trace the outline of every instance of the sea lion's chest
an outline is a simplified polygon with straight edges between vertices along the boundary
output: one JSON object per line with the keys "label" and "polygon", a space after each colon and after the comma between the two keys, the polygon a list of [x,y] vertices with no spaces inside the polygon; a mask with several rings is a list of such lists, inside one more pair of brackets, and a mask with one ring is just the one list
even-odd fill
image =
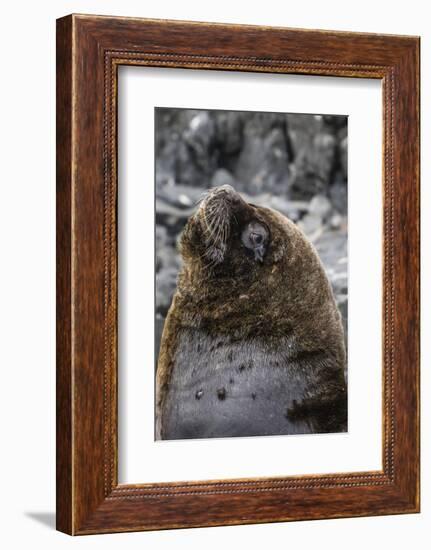
{"label": "sea lion's chest", "polygon": [[286,360],[288,343],[283,342],[283,349],[268,347],[261,341],[233,341],[227,336],[214,338],[202,332],[189,330],[181,332],[175,353],[168,391],[163,409],[163,439],[172,439],[292,434],[297,433],[308,433],[312,431],[305,420],[293,422],[288,419],[287,412],[295,400],[303,398],[306,391],[304,377],[295,365]]}

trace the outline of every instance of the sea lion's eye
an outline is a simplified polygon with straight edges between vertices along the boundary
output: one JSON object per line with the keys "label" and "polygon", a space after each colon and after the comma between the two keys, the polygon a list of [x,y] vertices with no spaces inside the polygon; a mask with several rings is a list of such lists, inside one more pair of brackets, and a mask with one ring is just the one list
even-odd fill
{"label": "sea lion's eye", "polygon": [[262,224],[253,220],[242,230],[241,240],[244,246],[248,249],[253,251],[255,260],[262,262],[266,251],[269,233],[266,227]]}
{"label": "sea lion's eye", "polygon": [[254,245],[258,245],[262,243],[263,241],[263,235],[259,233],[250,233],[250,240]]}

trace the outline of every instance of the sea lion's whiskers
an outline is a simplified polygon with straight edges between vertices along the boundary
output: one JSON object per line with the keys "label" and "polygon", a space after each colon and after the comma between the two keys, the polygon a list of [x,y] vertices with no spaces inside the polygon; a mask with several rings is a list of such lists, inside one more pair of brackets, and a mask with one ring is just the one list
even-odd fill
{"label": "sea lion's whiskers", "polygon": [[224,226],[220,225],[218,228],[217,233],[214,240],[213,241],[213,246],[219,249],[224,248],[225,248],[226,240],[224,234],[225,230]]}
{"label": "sea lion's whiskers", "polygon": [[198,199],[194,201],[193,206],[196,207],[202,203],[205,199],[207,197],[202,197],[198,198]]}
{"label": "sea lion's whiskers", "polygon": [[209,238],[211,238],[214,233],[216,226],[216,217],[211,214],[213,213],[207,213],[205,209],[203,216],[203,219],[205,223],[204,231],[206,229],[209,233]]}
{"label": "sea lion's whiskers", "polygon": [[216,243],[219,239],[221,231],[223,227],[223,224],[220,219],[220,216],[217,216],[218,220],[217,219],[218,223],[216,226],[215,242],[216,240]]}
{"label": "sea lion's whiskers", "polygon": [[195,205],[196,207],[199,203],[200,205],[209,195],[209,191],[206,191],[202,192],[197,200],[196,199]]}
{"label": "sea lion's whiskers", "polygon": [[207,226],[207,230],[206,240],[208,244],[212,241],[216,241],[216,237],[217,225],[216,218],[214,218]]}
{"label": "sea lion's whiskers", "polygon": [[220,220],[220,213],[221,209],[219,208],[211,214],[211,218],[208,222],[206,219],[206,226],[209,232],[208,239],[216,242],[219,240],[220,234],[221,225]]}
{"label": "sea lion's whiskers", "polygon": [[202,225],[204,237],[205,250],[199,257],[205,264],[205,269],[211,269],[216,265],[223,261],[226,253],[226,245],[230,232],[230,210],[224,199],[219,199],[221,192],[214,191],[204,199],[206,200],[212,197],[212,200],[204,201],[200,209],[202,217]]}

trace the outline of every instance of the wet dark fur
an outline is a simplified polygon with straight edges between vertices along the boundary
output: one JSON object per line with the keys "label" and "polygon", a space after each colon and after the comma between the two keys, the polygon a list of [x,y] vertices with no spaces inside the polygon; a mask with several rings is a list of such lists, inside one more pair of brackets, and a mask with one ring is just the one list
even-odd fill
{"label": "wet dark fur", "polygon": [[[177,288],[164,328],[157,372],[156,395],[156,437],[161,439],[329,432],[347,431],[347,395],[344,373],[346,359],[341,321],[327,277],[313,246],[295,225],[276,211],[247,204],[230,188],[219,188],[212,191],[186,225],[181,240],[181,249],[184,265],[179,277]],[[270,237],[263,263],[257,262],[241,241],[241,230],[251,221],[257,221],[267,226]]]}

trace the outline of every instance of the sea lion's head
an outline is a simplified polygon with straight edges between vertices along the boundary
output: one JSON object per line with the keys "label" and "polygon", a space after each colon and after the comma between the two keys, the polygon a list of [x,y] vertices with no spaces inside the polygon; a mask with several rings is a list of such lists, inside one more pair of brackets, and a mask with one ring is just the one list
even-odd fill
{"label": "sea lion's head", "polygon": [[184,262],[194,264],[194,269],[201,269],[205,271],[208,278],[220,278],[227,276],[248,274],[279,261],[287,251],[286,226],[289,222],[273,210],[248,203],[230,185],[223,185],[210,191],[202,201],[198,210],[188,221],[181,238],[181,250]]}
{"label": "sea lion's head", "polygon": [[[202,201],[198,209],[189,219],[182,233],[180,247],[183,259],[183,267],[178,280],[175,311],[180,312],[185,324],[192,326],[207,326],[222,332],[244,334],[286,334],[294,328],[305,333],[301,338],[313,339],[316,329],[325,334],[331,324],[340,322],[329,283],[322,265],[315,249],[296,224],[275,210],[246,202],[231,186],[224,185],[211,190]],[[321,323],[315,323],[316,316],[321,319]]]}

